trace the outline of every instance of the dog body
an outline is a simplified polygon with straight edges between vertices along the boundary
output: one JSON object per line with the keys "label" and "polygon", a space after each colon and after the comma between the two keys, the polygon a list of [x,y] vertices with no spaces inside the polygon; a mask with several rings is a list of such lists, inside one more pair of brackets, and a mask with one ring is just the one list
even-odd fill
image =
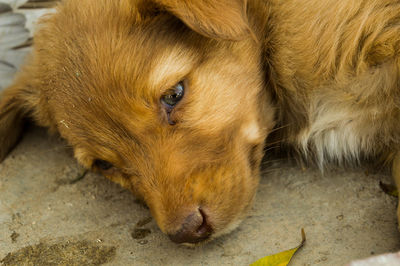
{"label": "dog body", "polygon": [[399,118],[399,32],[400,6],[397,1],[328,1],[277,1],[272,14],[275,14],[273,35],[270,42],[271,51],[269,55],[278,108],[278,120],[283,129],[284,140],[295,146],[305,154],[315,158],[321,166],[327,161],[341,162],[345,161],[352,162],[357,161],[360,156],[374,156],[398,151],[400,127],[397,122]]}
{"label": "dog body", "polygon": [[256,190],[265,139],[271,131],[281,143],[291,145],[310,159],[315,158],[321,166],[327,161],[356,161],[359,157],[396,153],[400,136],[398,100],[399,62],[400,3],[394,0],[380,1],[373,0],[341,2],[331,0],[317,1],[248,0],[222,1],[127,0],[111,1],[103,0],[89,1],[69,0],[62,3],[55,14],[43,19],[41,28],[35,37],[34,52],[12,86],[0,98],[0,159],[4,158],[22,132],[24,117],[30,117],[38,124],[60,134],[72,147],[79,162],[129,189],[148,204],[161,230],[169,235],[173,241],[181,243],[196,243],[228,232],[237,226],[250,206]]}

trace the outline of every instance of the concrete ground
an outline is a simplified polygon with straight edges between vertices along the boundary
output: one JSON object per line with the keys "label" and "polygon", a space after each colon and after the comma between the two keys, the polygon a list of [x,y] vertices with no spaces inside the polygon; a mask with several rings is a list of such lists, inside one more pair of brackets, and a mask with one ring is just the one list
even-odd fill
{"label": "concrete ground", "polygon": [[356,170],[335,169],[322,174],[316,169],[304,169],[280,159],[267,162],[254,206],[249,216],[235,232],[203,246],[192,248],[176,245],[160,232],[146,207],[141,204],[128,192],[99,175],[89,173],[82,178],[83,170],[77,165],[65,144],[56,138],[49,138],[43,129],[31,128],[22,141],[6,160],[0,164],[0,261],[5,265],[97,265],[101,264],[112,265],[246,265],[264,256],[295,247],[301,242],[301,228],[305,229],[307,240],[305,245],[295,256],[291,265],[344,265],[352,260],[400,250],[400,236],[398,232],[395,212],[397,200],[381,191],[378,181],[392,182],[387,170],[381,172],[363,167]]}

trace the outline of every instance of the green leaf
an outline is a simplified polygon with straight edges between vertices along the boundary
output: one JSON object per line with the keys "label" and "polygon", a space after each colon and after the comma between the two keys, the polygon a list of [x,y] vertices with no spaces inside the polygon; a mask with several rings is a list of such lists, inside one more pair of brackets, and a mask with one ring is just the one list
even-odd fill
{"label": "green leaf", "polygon": [[382,191],[391,196],[395,197],[399,197],[399,194],[397,189],[396,186],[391,185],[382,183],[381,181],[379,184],[379,185],[382,190]]}
{"label": "green leaf", "polygon": [[301,230],[302,237],[302,241],[300,245],[292,249],[278,253],[273,255],[267,256],[263,258],[258,260],[250,265],[251,266],[287,266],[295,253],[303,246],[306,240],[304,229]]}

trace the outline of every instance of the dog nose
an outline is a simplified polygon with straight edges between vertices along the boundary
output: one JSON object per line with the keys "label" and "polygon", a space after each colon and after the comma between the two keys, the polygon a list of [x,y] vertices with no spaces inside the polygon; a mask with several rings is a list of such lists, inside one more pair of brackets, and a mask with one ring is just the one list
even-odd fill
{"label": "dog nose", "polygon": [[213,230],[210,224],[208,223],[206,214],[200,207],[197,211],[191,214],[185,219],[180,230],[173,234],[169,234],[169,238],[176,243],[198,243],[207,239],[211,236]]}

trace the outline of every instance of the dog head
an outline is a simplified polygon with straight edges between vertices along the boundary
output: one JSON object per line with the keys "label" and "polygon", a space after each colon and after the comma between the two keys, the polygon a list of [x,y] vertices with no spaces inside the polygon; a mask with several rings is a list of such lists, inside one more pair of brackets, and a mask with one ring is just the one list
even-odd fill
{"label": "dog head", "polygon": [[268,132],[273,126],[273,111],[266,91],[261,50],[258,43],[251,38],[244,1],[137,1],[129,0],[111,1],[101,0],[91,1],[69,0],[59,6],[57,13],[45,19],[36,38],[33,56],[12,87],[2,97],[3,106],[17,101],[15,114],[31,114],[38,123],[58,131],[74,149],[75,156],[81,164],[102,174],[132,191],[147,203],[161,230],[177,243],[196,243],[228,232],[237,226],[251,205],[259,179],[259,167],[263,154],[264,141]]}

